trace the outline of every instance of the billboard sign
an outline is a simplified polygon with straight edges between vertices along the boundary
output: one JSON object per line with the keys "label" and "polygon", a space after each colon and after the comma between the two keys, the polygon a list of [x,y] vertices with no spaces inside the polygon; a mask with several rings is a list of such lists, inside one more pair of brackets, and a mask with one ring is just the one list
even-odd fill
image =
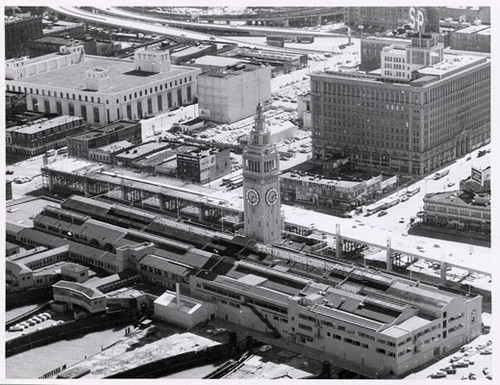
{"label": "billboard sign", "polygon": [[483,174],[482,170],[471,167],[471,180],[483,186]]}
{"label": "billboard sign", "polygon": [[414,30],[421,31],[423,32],[423,28],[425,21],[424,13],[423,10],[415,7],[410,7],[409,12],[409,16],[410,20],[409,23],[410,27]]}

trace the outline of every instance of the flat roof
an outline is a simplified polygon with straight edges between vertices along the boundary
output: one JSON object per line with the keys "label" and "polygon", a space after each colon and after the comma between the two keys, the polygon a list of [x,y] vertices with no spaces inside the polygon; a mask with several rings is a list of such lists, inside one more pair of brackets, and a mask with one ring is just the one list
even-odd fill
{"label": "flat roof", "polygon": [[308,175],[302,176],[297,173],[287,171],[282,174],[280,178],[286,178],[292,180],[296,180],[304,182],[316,183],[323,186],[327,187],[329,186],[347,188],[354,188],[365,181],[351,181],[339,180],[324,178],[320,176],[316,177],[312,175]]}
{"label": "flat roof", "polygon": [[105,152],[116,152],[132,146],[134,145],[133,143],[126,140],[122,140],[122,141],[115,142],[104,146],[93,149],[89,149],[89,153],[90,152],[97,150]]}
{"label": "flat roof", "polygon": [[[108,74],[110,78],[109,87],[97,92],[101,94],[112,94],[119,93],[150,84],[155,84],[163,81],[166,82],[169,78],[199,70],[191,67],[185,67],[172,65],[170,71],[159,73],[148,73],[136,71],[134,61],[114,58],[86,55],[83,62],[75,64],[62,68],[26,77],[16,80],[16,83],[30,85],[30,86],[53,87],[70,91],[87,92],[94,92],[87,89],[85,75],[86,71],[98,68],[109,70]],[[58,54],[52,54],[33,59],[38,62]],[[32,64],[31,58],[29,64]]]}
{"label": "flat roof", "polygon": [[20,199],[8,201],[5,214],[6,221],[22,227],[33,227],[33,217],[42,211],[46,206],[51,205],[56,207],[60,207],[59,203],[44,197],[28,197]]}
{"label": "flat roof", "polygon": [[[425,196],[425,201],[432,203],[436,203],[447,204],[464,207],[478,209],[491,210],[491,206],[477,205],[473,203],[474,197],[465,192],[458,190],[454,190],[456,191],[451,191],[439,193],[430,193]],[[490,194],[487,194],[483,197],[486,199],[489,197],[491,198]]]}
{"label": "flat roof", "polygon": [[20,133],[23,134],[32,134],[44,131],[70,122],[77,121],[83,121],[81,117],[75,116],[64,115],[50,119],[38,121],[30,124],[26,124],[22,126],[15,126],[7,129],[7,131]]}
{"label": "flat roof", "polygon": [[210,55],[205,55],[205,56],[195,59],[193,64],[206,65],[224,67],[234,65],[241,62],[243,61],[240,59],[235,59],[231,57],[227,57]]}
{"label": "flat roof", "polygon": [[153,303],[163,306],[174,308],[178,311],[188,314],[192,314],[205,303],[195,298],[180,295],[179,298],[180,307],[177,303],[177,297],[175,292],[167,291],[156,299]]}
{"label": "flat roof", "polygon": [[248,72],[256,71],[262,68],[263,66],[249,63],[240,63],[232,66],[210,70],[206,72],[199,75],[205,77],[207,76],[212,77],[224,77],[237,76],[242,74]]}
{"label": "flat roof", "polygon": [[160,142],[153,141],[151,142],[144,143],[132,148],[114,156],[118,159],[132,159],[140,157],[155,151],[158,151],[166,148],[170,148],[170,144],[167,144]]}
{"label": "flat roof", "polygon": [[476,34],[480,32],[485,30],[489,30],[489,34],[491,31],[491,27],[488,25],[471,25],[471,26],[461,29],[455,31],[455,33],[460,34]]}
{"label": "flat roof", "polygon": [[480,62],[485,60],[484,58],[479,56],[473,55],[459,55],[443,54],[443,61],[423,68],[417,71],[421,74],[426,75],[443,75],[455,71],[472,64]]}

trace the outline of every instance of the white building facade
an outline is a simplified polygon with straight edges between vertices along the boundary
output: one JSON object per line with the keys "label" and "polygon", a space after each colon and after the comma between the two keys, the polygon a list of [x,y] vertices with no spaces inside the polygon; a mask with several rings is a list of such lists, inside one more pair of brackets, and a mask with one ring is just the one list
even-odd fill
{"label": "white building facade", "polygon": [[193,103],[197,96],[196,80],[201,69],[189,67],[172,66],[167,52],[145,50],[135,52],[134,61],[85,55],[81,46],[61,47],[61,52],[32,59],[27,58],[13,59],[6,62],[6,89],[27,93],[27,106],[29,110],[83,117],[87,123],[102,125],[121,119],[138,119]]}

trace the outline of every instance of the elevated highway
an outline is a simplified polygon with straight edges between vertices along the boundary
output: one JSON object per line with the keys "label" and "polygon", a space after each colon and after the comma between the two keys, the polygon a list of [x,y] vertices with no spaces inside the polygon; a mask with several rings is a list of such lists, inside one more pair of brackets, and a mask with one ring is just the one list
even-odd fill
{"label": "elevated highway", "polygon": [[[243,26],[235,26],[227,25],[189,22],[174,20],[151,16],[110,7],[100,6],[93,6],[101,13],[95,13],[87,11],[74,7],[58,5],[50,7],[57,13],[91,23],[112,26],[130,30],[134,30],[147,33],[164,35],[195,40],[214,40],[213,34],[218,32],[233,35],[244,35],[265,36],[266,34],[296,36],[314,36],[323,37],[342,36],[326,32],[306,31],[298,29]],[[218,42],[235,44],[252,48],[265,48],[270,49],[268,45],[253,44],[239,40],[237,36],[230,37],[224,36],[217,36]],[[272,47],[273,50],[289,51],[294,52],[299,50],[289,49],[282,49],[278,47]],[[186,29],[194,29],[200,32],[191,31]]]}

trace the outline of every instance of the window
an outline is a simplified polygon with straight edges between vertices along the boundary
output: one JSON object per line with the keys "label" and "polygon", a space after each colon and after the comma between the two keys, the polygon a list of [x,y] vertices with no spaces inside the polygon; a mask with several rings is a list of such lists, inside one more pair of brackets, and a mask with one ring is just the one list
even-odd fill
{"label": "window", "polygon": [[62,115],[62,105],[60,101],[57,101],[56,104],[56,110],[57,114]]}
{"label": "window", "polygon": [[127,117],[128,119],[132,119],[132,109],[131,104],[129,104],[126,106],[127,112]]}
{"label": "window", "polygon": [[168,108],[171,108],[172,106],[172,97],[171,92],[167,92],[167,104]]}
{"label": "window", "polygon": [[182,105],[182,93],[181,89],[178,89],[177,92],[178,105]]}
{"label": "window", "polygon": [[87,115],[87,110],[85,105],[82,105],[81,108],[81,112],[82,118],[86,121],[88,120]]}
{"label": "window", "polygon": [[68,106],[69,110],[69,114],[70,116],[74,116],[74,107],[73,103],[69,103]]}
{"label": "window", "polygon": [[38,100],[36,98],[32,98],[33,105],[33,109],[34,111],[38,111]]}
{"label": "window", "polygon": [[191,100],[191,85],[188,85],[187,88],[187,101],[190,102]]}
{"label": "window", "polygon": [[143,117],[142,105],[141,101],[138,101],[137,104],[138,117],[141,118]]}
{"label": "window", "polygon": [[95,123],[99,123],[100,122],[100,118],[99,109],[98,107],[94,107],[93,109],[94,121]]}
{"label": "window", "polygon": [[44,102],[44,112],[46,113],[50,113],[50,101],[45,99]]}
{"label": "window", "polygon": [[157,97],[158,109],[160,111],[164,110],[163,109],[162,102],[162,95],[158,95]]}
{"label": "window", "polygon": [[152,114],[153,113],[152,100],[153,99],[149,98],[147,100],[147,104],[148,114]]}

